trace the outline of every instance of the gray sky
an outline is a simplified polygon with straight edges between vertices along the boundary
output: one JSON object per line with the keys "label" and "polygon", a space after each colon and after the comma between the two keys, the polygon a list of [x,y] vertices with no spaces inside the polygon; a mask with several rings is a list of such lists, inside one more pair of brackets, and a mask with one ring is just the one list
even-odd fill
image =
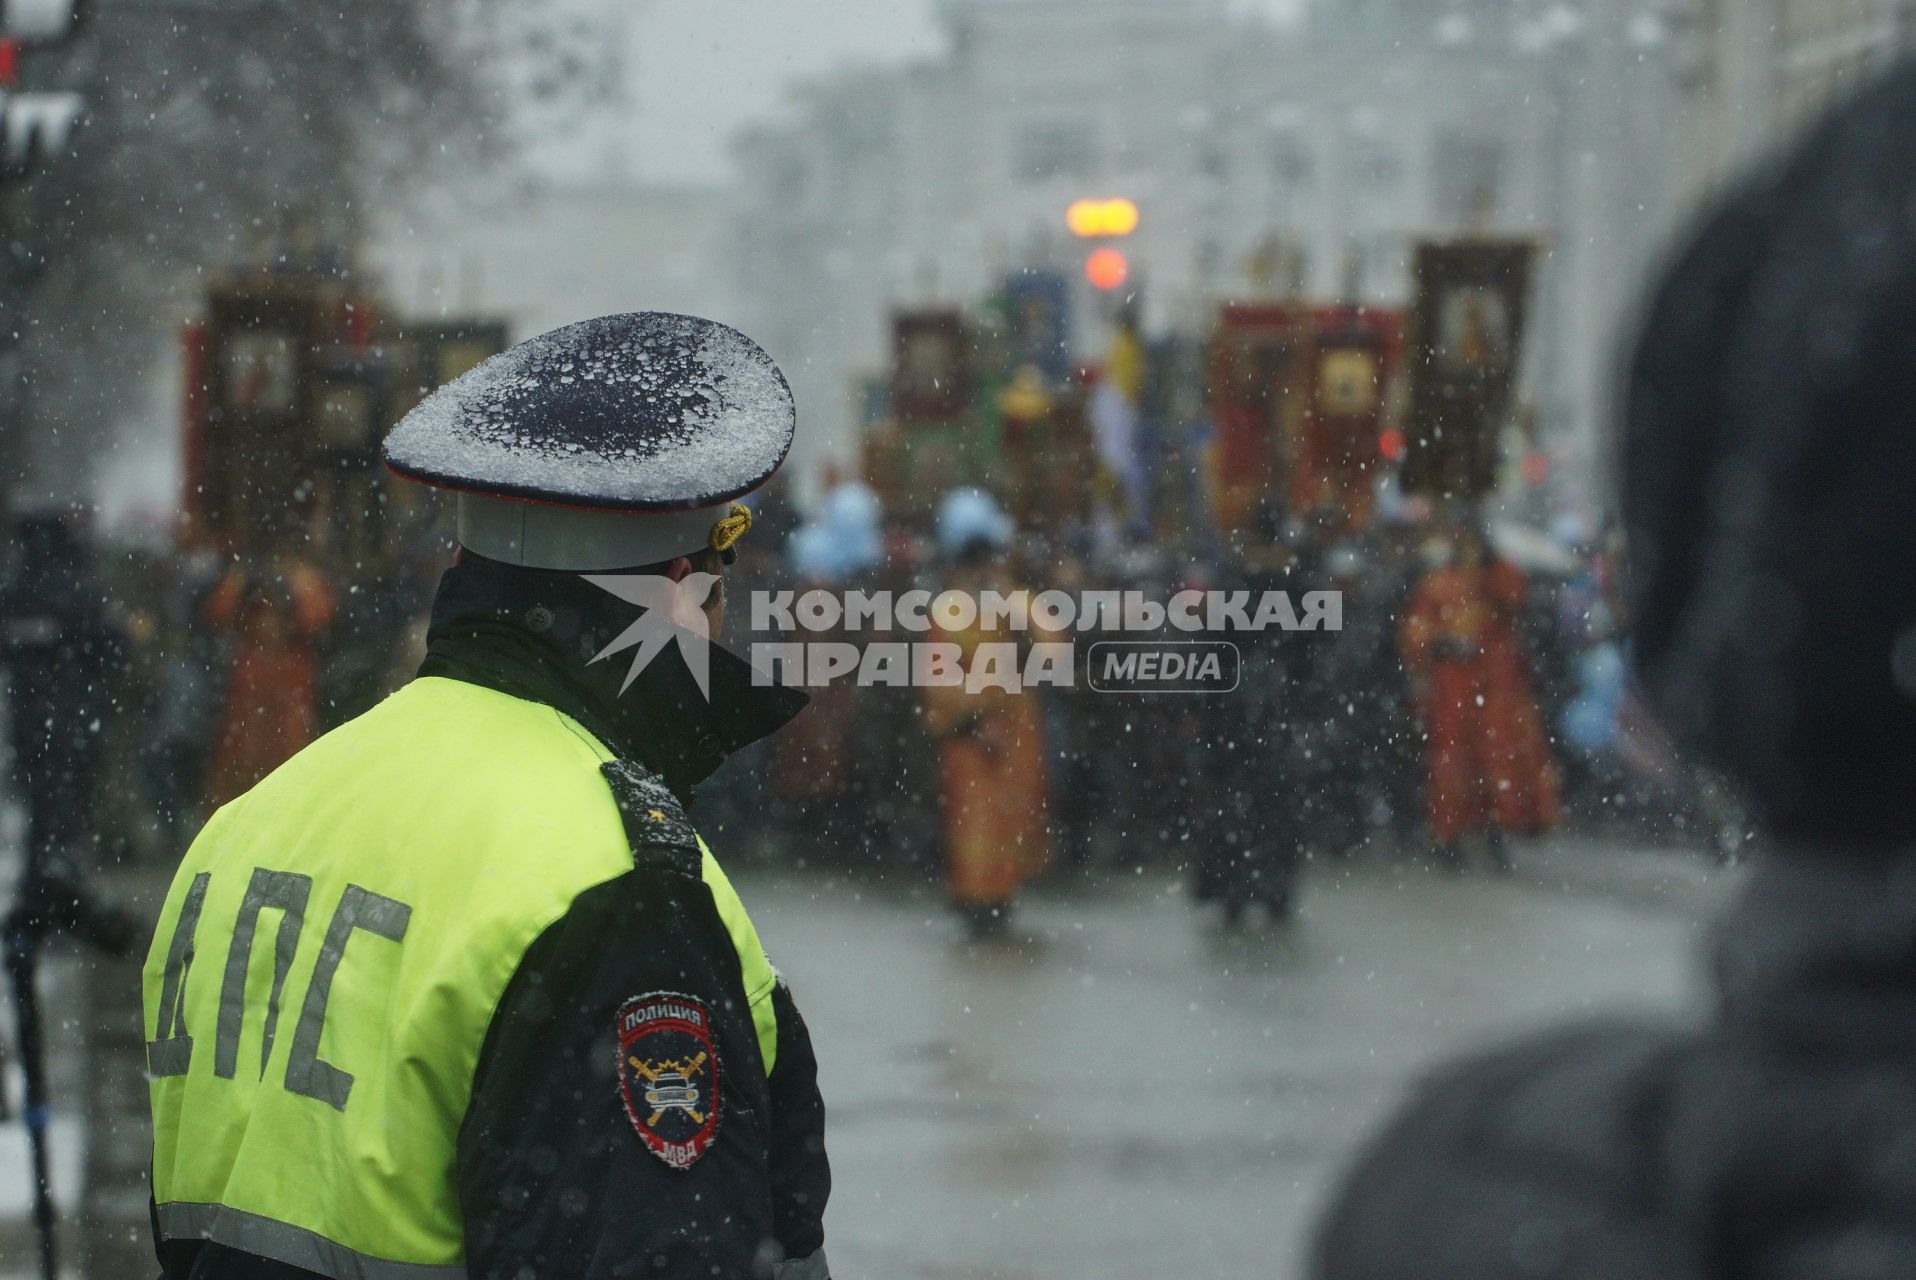
{"label": "gray sky", "polygon": [[[600,12],[608,34],[627,49],[627,78],[636,118],[622,144],[637,178],[662,183],[717,181],[727,174],[726,140],[739,126],[772,113],[792,87],[849,66],[896,63],[938,55],[945,43],[934,0],[573,0],[581,8]],[[617,143],[608,126],[546,145],[534,165],[554,177],[590,178],[602,173]],[[1231,0],[1230,8],[1280,15],[1294,13],[1302,0]]]}
{"label": "gray sky", "polygon": [[[772,113],[791,87],[848,66],[898,62],[935,55],[945,45],[932,0],[608,0],[574,0],[582,6],[601,10],[608,39],[618,39],[627,51],[626,77],[636,116],[622,145],[638,178],[661,183],[717,181],[727,173],[726,140],[739,126]],[[556,177],[589,178],[603,171],[615,144],[608,121],[598,127],[545,145],[534,166]]]}

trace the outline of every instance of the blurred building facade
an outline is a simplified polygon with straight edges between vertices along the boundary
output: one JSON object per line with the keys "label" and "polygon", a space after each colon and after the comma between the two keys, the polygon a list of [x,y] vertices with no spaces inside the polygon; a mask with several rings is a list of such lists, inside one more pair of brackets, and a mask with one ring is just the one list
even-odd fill
{"label": "blurred building facade", "polygon": [[1916,47],[1916,0],[1786,0],[1778,27],[1778,106],[1785,121],[1802,121],[1824,110],[1897,55]]}
{"label": "blurred building facade", "polygon": [[1284,291],[1297,262],[1307,293],[1388,303],[1406,300],[1413,239],[1482,230],[1535,234],[1546,248],[1529,390],[1568,474],[1588,479],[1616,321],[1663,224],[1665,166],[1638,153],[1656,139],[1668,78],[1659,60],[1645,55],[1627,0],[1594,0],[1573,19],[1505,21],[1523,0],[1485,0],[1474,6],[1390,0],[1327,7],[1315,21],[1282,26],[1231,19],[1212,0],[956,0],[945,8],[949,53],[919,66],[842,75],[797,96],[785,117],[740,138],[727,255],[745,322],[792,374],[814,446],[841,451],[849,441],[856,378],[885,366],[891,306],[974,303],[1017,268],[1058,269],[1074,280],[1073,336],[1081,356],[1102,352],[1104,300],[1081,280],[1086,247],[1066,232],[1064,210],[1077,197],[1128,196],[1140,205],[1142,224],[1123,244],[1147,328],[1198,331],[1218,300]]}
{"label": "blurred building facade", "polygon": [[1899,56],[1916,48],[1916,0],[1685,0],[1672,11],[1677,47],[1676,69],[1683,110],[1679,120],[1679,179],[1685,204],[1693,204],[1721,184],[1737,167],[1762,150],[1788,140],[1823,111]]}
{"label": "blurred building facade", "polygon": [[722,260],[725,201],[718,188],[652,186],[616,179],[594,184],[535,181],[479,189],[436,189],[420,200],[382,213],[367,254],[388,295],[404,310],[415,315],[486,312],[507,317],[515,340],[596,315],[644,309],[688,312],[723,317],[734,312],[727,275],[713,266]]}

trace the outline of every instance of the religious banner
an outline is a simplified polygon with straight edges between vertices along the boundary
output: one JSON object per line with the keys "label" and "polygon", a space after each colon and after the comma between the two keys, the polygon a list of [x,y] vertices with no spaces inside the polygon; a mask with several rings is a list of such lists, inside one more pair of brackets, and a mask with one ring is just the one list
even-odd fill
{"label": "religious banner", "polygon": [[382,533],[383,512],[380,501],[383,472],[378,466],[380,442],[394,419],[391,408],[398,379],[390,356],[367,348],[340,348],[315,359],[311,372],[311,431],[319,454],[310,474],[313,521],[308,545],[338,564],[370,564],[376,561]]}
{"label": "religious banner", "polygon": [[191,406],[202,418],[188,432],[189,443],[199,454],[190,467],[199,476],[197,526],[219,546],[240,548],[289,530],[288,519],[294,505],[310,498],[310,486],[304,485],[318,448],[311,429],[314,361],[331,340],[339,288],[328,281],[262,272],[221,281],[209,292],[207,321],[198,329],[198,395]]}
{"label": "religious banner", "polygon": [[365,354],[340,352],[316,363],[313,373],[313,424],[316,441],[322,450],[342,465],[370,467],[377,463],[379,444],[392,421],[387,410],[393,373],[385,360]]}
{"label": "religious banner", "polygon": [[1405,491],[1440,498],[1478,499],[1495,489],[1499,444],[1520,359],[1534,246],[1530,241],[1477,239],[1418,245],[1415,263],[1414,345],[1410,373],[1410,407],[1402,481]]}
{"label": "religious banner", "polygon": [[947,422],[968,412],[971,407],[971,385],[966,326],[961,311],[942,309],[893,314],[892,410],[900,424]]}
{"label": "religious banner", "polygon": [[1281,499],[1287,489],[1290,444],[1300,423],[1311,378],[1308,310],[1289,303],[1226,304],[1221,310],[1211,343],[1210,391],[1215,432],[1212,456],[1212,497],[1219,526],[1228,530],[1252,528],[1262,504]]}
{"label": "religious banner", "polygon": [[407,325],[407,335],[420,344],[424,353],[423,369],[429,376],[432,389],[449,382],[492,356],[501,352],[509,345],[507,325],[497,320],[472,319],[428,325]]}
{"label": "religious banner", "polygon": [[1005,463],[1004,494],[1014,519],[1022,528],[1034,522],[1046,472],[1053,468],[1051,419],[1057,399],[1036,364],[1021,364],[995,400],[1001,427],[1000,451]]}
{"label": "religious banner", "polygon": [[1403,314],[1399,311],[1361,306],[1321,307],[1313,314],[1312,381],[1308,407],[1295,442],[1289,494],[1293,511],[1330,511],[1346,527],[1361,528],[1367,524],[1373,510],[1387,398],[1401,359]]}
{"label": "religious banner", "polygon": [[403,373],[394,380],[391,403],[387,407],[388,425],[393,424],[425,396],[510,345],[507,326],[503,321],[472,317],[429,323],[407,323],[396,326],[382,348],[390,354],[394,367]]}
{"label": "religious banner", "polygon": [[1069,342],[1069,283],[1064,274],[1026,269],[1007,276],[1002,287],[1008,331],[1008,356],[1013,367],[1034,367],[1050,385],[1062,385],[1071,374]]}
{"label": "religious banner", "polygon": [[1092,479],[1097,468],[1086,394],[1082,387],[1071,386],[1056,394],[1048,408],[1039,447],[1024,470],[1014,493],[1019,508],[1013,513],[1021,528],[1041,537],[1060,537],[1067,529],[1084,527],[1091,517]]}
{"label": "religious banner", "polygon": [[219,279],[208,292],[205,320],[192,323],[186,332],[187,388],[184,444],[190,538],[232,551],[258,551],[292,538],[306,550],[337,551],[350,564],[379,539],[383,485],[377,462],[381,437],[421,396],[507,346],[506,326],[491,319],[471,319],[408,325],[384,319],[376,297],[351,292],[336,275],[287,270],[247,272]]}

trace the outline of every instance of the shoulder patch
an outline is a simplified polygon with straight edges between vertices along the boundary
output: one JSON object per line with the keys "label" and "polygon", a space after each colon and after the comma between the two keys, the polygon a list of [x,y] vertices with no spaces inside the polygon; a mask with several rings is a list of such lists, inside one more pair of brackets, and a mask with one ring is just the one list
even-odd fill
{"label": "shoulder patch", "polygon": [[646,1148],[673,1169],[686,1169],[696,1162],[714,1142],[720,1117],[720,1064],[708,1008],[700,999],[679,993],[659,991],[632,997],[619,1006],[617,1018],[621,1096],[628,1119]]}
{"label": "shoulder patch", "polygon": [[680,801],[657,775],[634,762],[613,759],[600,766],[614,795],[635,860],[641,865],[660,865],[695,878],[702,877],[702,854],[695,831]]}

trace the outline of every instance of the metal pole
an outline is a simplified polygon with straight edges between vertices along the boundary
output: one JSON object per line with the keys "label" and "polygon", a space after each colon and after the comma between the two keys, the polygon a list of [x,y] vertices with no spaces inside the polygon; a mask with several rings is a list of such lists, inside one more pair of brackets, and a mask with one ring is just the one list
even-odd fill
{"label": "metal pole", "polygon": [[34,1198],[33,1216],[40,1247],[42,1280],[57,1280],[57,1243],[48,1146],[51,1113],[47,1095],[44,1026],[37,990],[38,951],[42,940],[40,923],[31,907],[24,904],[8,915],[5,931],[5,961],[15,1001],[17,1025],[16,1036],[25,1082],[23,1114],[29,1141]]}
{"label": "metal pole", "polygon": [[39,1238],[43,1280],[57,1280],[55,1208],[51,1189],[49,1139],[51,1111],[47,1084],[44,1021],[37,988],[37,970],[42,947],[50,936],[61,933],[109,955],[125,955],[137,939],[137,926],[127,914],[112,906],[96,903],[65,860],[45,849],[29,849],[15,904],[4,920],[5,962],[15,1001],[17,1026],[16,1034],[25,1082],[24,1117],[30,1143],[31,1170],[34,1184],[34,1219]]}

